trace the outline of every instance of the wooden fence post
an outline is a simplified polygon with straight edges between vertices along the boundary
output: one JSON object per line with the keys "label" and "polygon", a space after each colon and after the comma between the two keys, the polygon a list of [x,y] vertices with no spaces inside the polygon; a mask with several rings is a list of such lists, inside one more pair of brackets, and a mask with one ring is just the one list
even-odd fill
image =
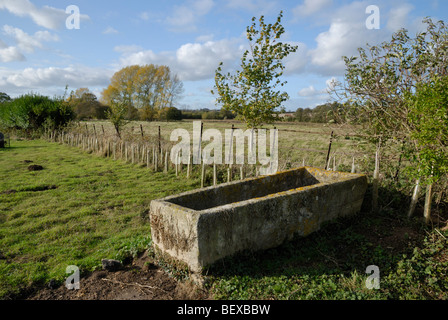
{"label": "wooden fence post", "polygon": [[166,151],[165,156],[165,163],[164,172],[167,173],[168,171],[168,159],[169,155],[168,151]]}
{"label": "wooden fence post", "polygon": [[329,164],[331,148],[332,145],[333,135],[334,132],[332,131],[330,138],[329,146],[326,160],[325,170],[327,170],[329,168]]}
{"label": "wooden fence post", "polygon": [[213,185],[216,186],[217,184],[217,170],[216,163],[214,163],[213,166]]}
{"label": "wooden fence post", "polygon": [[158,153],[161,153],[162,152],[161,147],[161,128],[162,127],[158,126]]}
{"label": "wooden fence post", "polygon": [[379,170],[379,147],[378,149],[375,158],[375,168],[373,178],[373,185],[372,204],[372,208],[374,213],[378,213],[378,198]]}
{"label": "wooden fence post", "polygon": [[[428,224],[431,222],[431,209],[432,203],[433,189],[433,185],[432,183],[428,185],[427,184],[426,192],[424,209],[424,213],[425,223]],[[431,179],[433,175],[431,173]]]}
{"label": "wooden fence post", "polygon": [[408,218],[411,218],[415,210],[416,204],[417,204],[420,190],[420,179],[418,179],[415,186],[411,202],[408,214]]}
{"label": "wooden fence post", "polygon": [[191,154],[190,154],[188,159],[187,170],[187,179],[191,178],[190,177],[191,171],[190,173],[191,167]]}
{"label": "wooden fence post", "polygon": [[428,186],[427,184],[425,200],[424,213],[425,223],[428,224],[431,222],[431,211],[432,197],[433,191],[432,193],[433,185],[434,184],[429,184]]}
{"label": "wooden fence post", "polygon": [[204,188],[205,180],[205,164],[203,161],[202,165],[201,178],[201,188]]}

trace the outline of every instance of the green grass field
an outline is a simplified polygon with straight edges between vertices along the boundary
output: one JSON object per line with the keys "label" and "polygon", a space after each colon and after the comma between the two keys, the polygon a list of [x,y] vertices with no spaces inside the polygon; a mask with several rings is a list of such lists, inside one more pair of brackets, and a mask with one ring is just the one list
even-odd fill
{"label": "green grass field", "polygon": [[[279,131],[279,168],[302,166],[303,161],[307,165],[325,167],[325,164],[332,130],[335,135],[332,142],[331,157],[336,156],[336,164],[343,168],[350,168],[354,156],[357,161],[364,161],[368,156],[373,161],[374,153],[366,141],[358,138],[345,136],[354,133],[353,127],[340,128],[336,126],[332,127],[326,124],[308,123],[290,123],[286,122],[265,126],[268,130],[276,127]],[[193,120],[188,120],[174,122],[140,122],[136,121],[128,123],[124,128],[124,136],[140,138],[142,125],[145,138],[153,141],[157,139],[159,125],[162,138],[167,144],[174,129],[185,129],[189,131],[191,138],[193,137]],[[95,121],[93,122],[83,122],[80,127],[75,129],[85,133],[85,125],[87,125],[89,132],[93,133],[94,127],[99,136],[103,135],[102,128],[105,132],[105,136],[113,136],[116,132],[109,121]],[[247,130],[245,125],[238,121],[210,121],[204,121],[204,131],[208,129],[218,129],[224,138],[226,129],[231,129],[232,125],[237,129]],[[268,149],[270,141],[268,132],[267,137]]]}
{"label": "green grass field", "polygon": [[[195,180],[180,182],[173,174],[154,173],[143,167],[83,153],[79,149],[38,140],[32,141],[12,141],[12,147],[0,150],[0,251],[4,259],[0,260],[0,296],[16,294],[31,284],[42,284],[52,278],[61,279],[65,276],[65,268],[70,265],[78,265],[81,269],[90,270],[99,265],[102,258],[121,258],[127,254],[126,250],[144,247],[150,239],[150,226],[147,216],[149,203],[153,199],[197,187],[200,182]],[[44,170],[31,172],[26,168],[33,164],[44,166]]]}
{"label": "green grass field", "polygon": [[[77,148],[41,140],[25,141],[13,140],[11,148],[0,149],[0,299],[20,298],[28,289],[45,285],[50,279],[65,280],[67,265],[77,265],[83,274],[101,267],[101,258],[113,258],[124,260],[147,248],[151,241],[148,211],[150,200],[200,187],[200,180],[197,173],[188,181],[183,174],[177,178],[172,170],[167,174],[154,172],[143,165],[134,165],[87,153]],[[448,263],[446,245],[447,231],[440,228],[436,230],[424,226],[418,218],[406,220],[406,195],[384,187],[380,188],[381,212],[376,215],[370,213],[368,191],[362,213],[358,217],[342,219],[303,239],[296,239],[278,248],[259,253],[251,253],[222,261],[209,270],[208,290],[217,299],[448,299]],[[280,131],[279,146],[280,160],[292,166],[301,165],[303,156],[312,157],[312,152],[303,152],[303,148],[323,150],[314,157],[325,160],[329,137],[328,129],[318,125],[299,127],[290,124],[277,126],[281,129],[322,132],[318,134],[290,133]],[[350,154],[359,152],[355,146],[359,140],[339,138],[335,142],[332,149],[351,160]],[[377,290],[366,289],[366,268],[370,265],[377,265],[381,272],[381,288]],[[162,134],[166,138],[171,130],[180,126],[192,129],[191,122],[165,124]],[[157,123],[146,124],[145,134],[156,135]],[[206,123],[206,128],[214,125],[221,129],[229,127],[229,123]],[[28,171],[28,165],[42,165],[43,171]],[[139,134],[139,123],[133,123],[134,133]],[[102,123],[96,123],[97,130]]]}

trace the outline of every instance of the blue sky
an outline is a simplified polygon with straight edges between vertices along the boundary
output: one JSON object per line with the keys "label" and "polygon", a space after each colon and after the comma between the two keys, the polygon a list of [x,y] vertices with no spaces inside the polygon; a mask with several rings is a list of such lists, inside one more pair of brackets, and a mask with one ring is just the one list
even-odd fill
{"label": "blue sky", "polygon": [[[407,28],[411,35],[423,30],[422,18],[429,16],[434,20],[447,20],[448,10],[448,1],[442,0],[413,1],[399,0],[358,1],[340,0],[299,0],[295,1],[239,0],[118,1],[52,0],[0,0],[0,91],[8,93],[11,97],[30,92],[37,92],[50,96],[63,94],[66,85],[72,90],[86,86],[100,98],[101,92],[109,83],[110,77],[124,66],[136,64],[150,64],[167,65],[183,80],[185,91],[178,103],[177,108],[217,108],[214,97],[210,92],[214,84],[214,71],[222,60],[227,71],[237,68],[241,57],[248,44],[245,34],[246,27],[251,24],[251,18],[264,15],[266,22],[274,22],[282,9],[284,15],[282,23],[286,30],[282,40],[299,46],[299,50],[287,58],[284,79],[289,83],[284,87],[291,99],[284,105],[287,110],[294,111],[299,107],[312,107],[327,102],[326,86],[332,78],[341,79],[344,73],[344,66],[340,57],[356,55],[358,47],[390,40],[392,33],[401,28]],[[71,5],[78,6],[81,15],[79,29],[68,29],[66,8]],[[368,29],[365,23],[369,16],[365,9],[370,5],[379,7],[380,29]]]}

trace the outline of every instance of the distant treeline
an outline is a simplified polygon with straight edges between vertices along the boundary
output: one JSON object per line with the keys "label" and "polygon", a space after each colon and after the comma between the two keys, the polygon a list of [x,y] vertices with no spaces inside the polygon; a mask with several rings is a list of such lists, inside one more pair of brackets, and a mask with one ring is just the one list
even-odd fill
{"label": "distant treeline", "polygon": [[301,122],[324,123],[331,123],[329,122],[337,123],[340,121],[340,117],[336,116],[342,111],[342,105],[336,102],[331,103],[327,103],[322,105],[317,106],[313,109],[309,108],[298,108],[294,114],[293,119],[296,121]]}
{"label": "distant treeline", "polygon": [[[30,132],[44,127],[54,129],[63,126],[73,120],[100,120],[108,118],[109,107],[98,101],[97,97],[87,89],[78,89],[68,97],[56,97],[52,98],[33,93],[23,95],[14,99],[10,98],[7,94],[0,92],[0,129],[20,129]],[[212,110],[204,108],[196,110],[180,110],[175,107],[164,107],[155,111],[151,117],[151,121],[177,121],[185,119],[218,120],[234,119],[236,114],[225,110]],[[341,106],[337,102],[318,106],[312,109],[308,108],[298,108],[295,113],[289,113],[287,117],[283,118],[284,121],[313,122],[322,123],[337,122],[336,115]],[[134,107],[127,107],[126,120],[141,120],[148,121],[148,113]]]}

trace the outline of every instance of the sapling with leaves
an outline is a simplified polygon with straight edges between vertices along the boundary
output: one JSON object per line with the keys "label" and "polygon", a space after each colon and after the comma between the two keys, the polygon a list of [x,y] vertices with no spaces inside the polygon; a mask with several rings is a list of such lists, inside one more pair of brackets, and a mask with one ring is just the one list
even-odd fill
{"label": "sapling with leaves", "polygon": [[[288,93],[275,90],[287,83],[280,79],[283,74],[284,66],[281,61],[299,48],[279,41],[285,30],[281,23],[283,14],[281,11],[276,22],[272,24],[265,24],[264,15],[260,17],[258,27],[254,16],[252,20],[252,25],[247,27],[246,33],[250,48],[244,52],[241,61],[241,69],[234,74],[223,74],[223,63],[221,62],[215,73],[215,89],[218,96],[217,103],[222,105],[223,109],[235,113],[250,128],[260,127],[264,124],[268,124],[277,119],[276,114],[282,103],[289,99]],[[211,94],[216,94],[214,89]]]}

